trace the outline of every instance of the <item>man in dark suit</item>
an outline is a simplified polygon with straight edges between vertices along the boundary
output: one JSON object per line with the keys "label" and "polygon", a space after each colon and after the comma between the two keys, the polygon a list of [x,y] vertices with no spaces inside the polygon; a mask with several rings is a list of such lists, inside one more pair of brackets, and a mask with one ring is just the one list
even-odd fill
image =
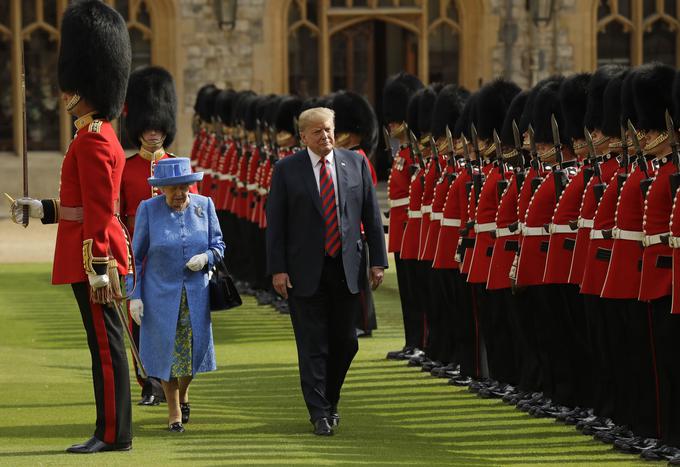
{"label": "man in dark suit", "polygon": [[298,353],[301,384],[304,397],[316,435],[332,435],[332,428],[340,424],[337,409],[342,384],[358,347],[354,323],[360,306],[358,285],[363,244],[360,231],[363,224],[369,250],[370,280],[373,290],[382,282],[387,260],[381,218],[369,168],[365,160],[354,152],[334,148],[334,112],[329,109],[320,107],[307,110],[301,114],[298,120],[301,140],[308,148],[277,162],[274,169],[267,208],[267,251],[268,273],[272,274],[274,287],[279,294],[289,300]]}

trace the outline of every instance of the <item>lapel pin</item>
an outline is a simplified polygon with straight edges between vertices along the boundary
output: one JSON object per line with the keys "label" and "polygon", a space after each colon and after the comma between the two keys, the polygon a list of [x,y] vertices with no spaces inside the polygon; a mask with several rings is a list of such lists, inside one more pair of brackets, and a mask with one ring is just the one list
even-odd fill
{"label": "lapel pin", "polygon": [[203,210],[201,206],[196,206],[195,211],[196,215],[201,218],[203,217]]}
{"label": "lapel pin", "polygon": [[347,164],[343,161],[340,162],[340,163],[342,167],[345,167],[346,165]]}

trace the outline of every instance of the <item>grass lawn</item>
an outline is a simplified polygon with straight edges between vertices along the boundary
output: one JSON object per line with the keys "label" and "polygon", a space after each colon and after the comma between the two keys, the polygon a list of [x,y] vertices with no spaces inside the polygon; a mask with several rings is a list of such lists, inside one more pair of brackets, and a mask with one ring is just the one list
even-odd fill
{"label": "grass lawn", "polygon": [[[87,347],[77,307],[69,286],[50,286],[49,264],[4,265],[0,266],[0,465],[383,465],[387,466],[434,465],[642,465],[637,457],[617,454],[608,447],[551,420],[532,418],[500,402],[484,400],[397,362],[385,361],[385,352],[402,346],[401,320],[394,271],[390,269],[384,285],[376,295],[379,329],[372,338],[360,340],[360,350],[348,375],[340,407],[343,422],[333,438],[313,437],[299,387],[295,347],[289,318],[246,298],[242,308],[213,315],[218,367],[216,372],[199,376],[191,387],[192,417],[184,435],[166,432],[166,406],[140,408],[133,404],[134,448],[131,452],[83,456],[64,454],[65,447],[91,437],[95,417]],[[133,403],[139,399],[139,388],[134,384]]]}

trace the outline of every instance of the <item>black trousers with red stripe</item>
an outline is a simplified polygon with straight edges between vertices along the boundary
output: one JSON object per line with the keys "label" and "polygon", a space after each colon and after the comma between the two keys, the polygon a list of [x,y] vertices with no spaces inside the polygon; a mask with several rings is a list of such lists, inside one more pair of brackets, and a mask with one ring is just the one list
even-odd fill
{"label": "black trousers with red stripe", "polygon": [[94,437],[109,444],[123,444],[130,443],[132,439],[131,420],[131,403],[129,371],[124,342],[124,328],[112,306],[90,303],[89,285],[85,282],[73,283],[72,288],[79,307],[92,360],[92,375],[97,417]]}

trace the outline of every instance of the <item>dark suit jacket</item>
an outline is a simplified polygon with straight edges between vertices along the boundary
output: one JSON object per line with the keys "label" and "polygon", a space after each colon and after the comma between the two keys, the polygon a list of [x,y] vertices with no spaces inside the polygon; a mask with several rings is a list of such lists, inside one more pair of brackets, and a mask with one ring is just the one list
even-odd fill
{"label": "dark suit jacket", "polygon": [[[319,286],[325,255],[324,221],[321,208],[321,203],[312,165],[307,150],[302,150],[277,162],[274,168],[266,209],[267,221],[267,269],[269,274],[288,273],[293,287],[290,293],[302,297],[314,295]],[[360,266],[362,249],[361,228],[362,222],[369,247],[370,266],[388,267],[381,216],[369,168],[363,157],[356,153],[341,149],[334,149],[342,243],[342,257],[348,289],[352,293],[358,293],[358,281],[361,273]]]}

